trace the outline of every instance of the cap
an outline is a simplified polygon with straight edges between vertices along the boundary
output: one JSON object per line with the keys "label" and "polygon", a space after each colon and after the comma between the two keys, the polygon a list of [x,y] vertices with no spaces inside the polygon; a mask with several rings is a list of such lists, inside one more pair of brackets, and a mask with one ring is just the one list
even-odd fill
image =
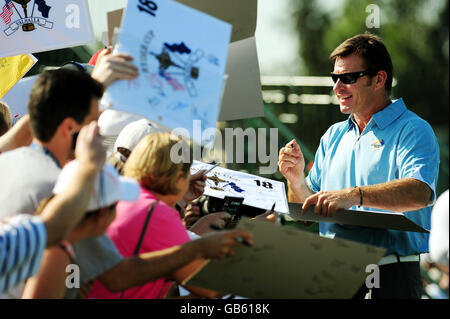
{"label": "cap", "polygon": [[[99,173],[95,182],[94,189],[86,211],[93,211],[113,204],[120,200],[129,201],[133,201],[137,199],[139,195],[140,189],[138,182],[132,178],[120,176],[114,168],[114,167],[106,163],[100,173]],[[78,166],[78,162],[76,159],[65,165],[59,176],[53,190],[53,194],[60,194],[65,190],[76,172]]]}
{"label": "cap", "polygon": [[86,63],[82,63],[74,61],[70,61],[68,62],[67,62],[61,66],[46,66],[44,67],[44,71],[49,70],[53,70],[61,68],[75,70],[85,72],[89,74],[91,74],[94,68],[95,67]]}
{"label": "cap", "polygon": [[140,141],[142,139],[149,134],[158,131],[147,119],[141,119],[130,123],[125,126],[118,136],[115,142],[114,147],[114,151],[119,147],[125,148],[131,151],[135,148]]}

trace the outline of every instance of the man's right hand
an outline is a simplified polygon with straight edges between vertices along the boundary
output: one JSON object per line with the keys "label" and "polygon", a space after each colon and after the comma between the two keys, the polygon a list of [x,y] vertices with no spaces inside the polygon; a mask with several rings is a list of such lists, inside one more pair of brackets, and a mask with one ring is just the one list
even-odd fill
{"label": "man's right hand", "polygon": [[253,245],[253,235],[251,232],[244,230],[235,230],[231,231],[211,232],[194,241],[200,245],[200,254],[202,258],[207,259],[220,259],[234,255],[232,247],[238,245],[243,245],[239,242],[239,238],[240,238],[250,245]]}
{"label": "man's right hand", "polygon": [[101,170],[105,162],[106,158],[106,151],[105,147],[102,143],[103,137],[99,135],[99,128],[96,121],[92,121],[91,123],[87,125],[82,128],[77,139],[77,142],[75,150],[75,156],[79,163],[86,166],[99,171]]}
{"label": "man's right hand", "polygon": [[279,156],[278,166],[281,173],[286,178],[288,182],[293,183],[297,183],[303,179],[304,179],[304,175],[305,163],[304,157],[298,144],[295,139],[287,143],[284,147],[280,149]]}

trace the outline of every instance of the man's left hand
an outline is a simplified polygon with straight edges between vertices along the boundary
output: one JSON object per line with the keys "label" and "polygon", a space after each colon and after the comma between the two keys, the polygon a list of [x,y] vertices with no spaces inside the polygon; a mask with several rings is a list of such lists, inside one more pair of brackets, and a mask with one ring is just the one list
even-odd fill
{"label": "man's left hand", "polygon": [[359,198],[360,194],[357,188],[348,188],[343,190],[333,191],[322,191],[314,194],[305,199],[302,208],[303,215],[311,204],[315,204],[314,213],[326,217],[333,217],[338,210],[342,209],[346,209],[359,204]]}

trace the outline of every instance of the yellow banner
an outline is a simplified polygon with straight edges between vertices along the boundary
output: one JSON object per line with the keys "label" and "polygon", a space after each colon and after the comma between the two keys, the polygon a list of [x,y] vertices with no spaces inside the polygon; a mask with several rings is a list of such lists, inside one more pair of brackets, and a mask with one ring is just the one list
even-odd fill
{"label": "yellow banner", "polygon": [[32,67],[36,63],[37,59],[30,54],[23,54],[25,55],[20,55],[2,58],[0,58],[0,98],[2,98]]}

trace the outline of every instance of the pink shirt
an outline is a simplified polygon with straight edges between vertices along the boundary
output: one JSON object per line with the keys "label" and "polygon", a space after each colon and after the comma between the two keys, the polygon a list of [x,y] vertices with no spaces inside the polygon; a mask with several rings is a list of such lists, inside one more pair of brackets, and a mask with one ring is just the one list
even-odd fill
{"label": "pink shirt", "polygon": [[[150,206],[157,198],[145,188],[141,187],[139,198],[134,202],[119,201],[116,208],[117,216],[107,230],[107,234],[115,244],[120,253],[125,257],[133,256],[136,247]],[[190,240],[187,232],[177,211],[163,202],[159,201],[155,207],[147,227],[146,234],[143,239],[139,254],[147,252],[160,250],[174,246],[184,244]],[[125,299],[151,299],[164,297],[171,283],[163,278],[144,285],[126,290],[122,296]],[[120,298],[122,293],[111,293],[96,280],[87,298]]]}

